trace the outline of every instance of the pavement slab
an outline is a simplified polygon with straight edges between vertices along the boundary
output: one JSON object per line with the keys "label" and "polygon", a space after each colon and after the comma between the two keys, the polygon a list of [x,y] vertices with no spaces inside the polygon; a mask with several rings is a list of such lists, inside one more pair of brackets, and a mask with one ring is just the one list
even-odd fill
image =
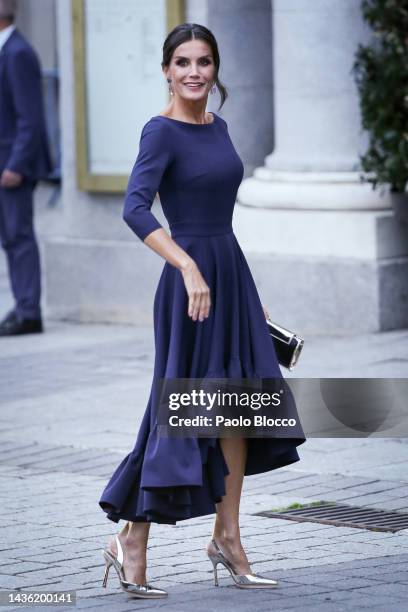
{"label": "pavement slab", "polygon": [[[204,550],[211,534],[214,515],[195,518],[173,526],[152,524],[148,548],[148,579],[169,591],[168,599],[155,601],[132,600],[122,591],[112,568],[106,590],[101,587],[104,568],[101,550],[118,528],[100,509],[97,502],[109,476],[133,446],[148,398],[153,370],[154,340],[151,328],[116,325],[80,324],[49,320],[43,335],[1,339],[0,372],[0,590],[76,591],[78,609],[119,611],[157,609],[199,612],[234,610],[253,612],[308,609],[312,612],[367,609],[397,612],[408,609],[408,530],[393,533],[257,516],[259,511],[322,500],[408,512],[408,440],[400,438],[310,438],[299,449],[300,461],[288,467],[244,478],[240,512],[241,538],[253,570],[279,581],[278,588],[250,592],[236,588],[226,569],[218,565],[220,587],[214,587],[212,566]],[[326,338],[312,337],[298,376],[321,376],[322,355],[326,356],[329,371],[338,367],[338,375],[347,376],[347,358],[367,376],[378,376],[380,362],[386,364],[396,356],[401,357],[392,376],[407,377],[407,330],[402,330],[350,339],[340,337]],[[62,609],[56,606],[34,606],[48,611]],[[383,376],[389,375],[388,365],[384,365]],[[350,348],[354,342],[360,353]],[[7,609],[27,609],[19,605]]]}

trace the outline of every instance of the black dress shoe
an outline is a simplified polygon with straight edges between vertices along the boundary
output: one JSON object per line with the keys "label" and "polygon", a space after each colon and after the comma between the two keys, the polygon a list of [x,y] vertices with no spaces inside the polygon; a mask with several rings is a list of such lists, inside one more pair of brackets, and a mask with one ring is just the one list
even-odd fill
{"label": "black dress shoe", "polygon": [[19,319],[14,311],[12,311],[0,322],[0,336],[8,336],[19,335],[43,332],[43,328],[42,319]]}
{"label": "black dress shoe", "polygon": [[0,327],[4,325],[6,323],[17,320],[17,316],[15,310],[13,309],[11,310],[10,310],[0,322]]}

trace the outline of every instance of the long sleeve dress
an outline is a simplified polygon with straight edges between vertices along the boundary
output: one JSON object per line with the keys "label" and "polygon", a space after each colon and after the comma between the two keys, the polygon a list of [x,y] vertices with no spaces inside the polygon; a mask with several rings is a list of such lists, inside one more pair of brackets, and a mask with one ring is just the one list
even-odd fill
{"label": "long sleeve dress", "polygon": [[[124,204],[123,218],[140,240],[162,226],[150,210],[157,191],[173,239],[194,259],[210,290],[211,304],[209,318],[194,322],[188,315],[188,297],[181,272],[174,266],[165,261],[156,291],[153,304],[155,352],[154,373],[150,395],[133,450],[121,461],[102,492],[99,504],[111,521],[127,520],[174,524],[178,521],[216,512],[216,505],[225,494],[225,477],[229,472],[218,438],[164,437],[157,434],[157,414],[153,397],[154,381],[160,378],[283,378],[268,330],[262,306],[250,269],[233,230],[232,221],[237,192],[244,173],[243,164],[230,138],[226,121],[214,112],[212,123],[194,124],[158,115],[151,118],[142,129],[138,155],[130,177]],[[262,473],[299,461],[297,447],[306,440],[300,427],[299,437],[283,438],[249,438],[245,475]]]}

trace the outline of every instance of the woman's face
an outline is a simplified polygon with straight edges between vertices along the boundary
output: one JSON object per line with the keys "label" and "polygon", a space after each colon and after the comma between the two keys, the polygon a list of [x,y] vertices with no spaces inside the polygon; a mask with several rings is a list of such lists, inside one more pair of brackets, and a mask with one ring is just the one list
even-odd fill
{"label": "woman's face", "polygon": [[212,53],[211,48],[206,42],[199,39],[194,39],[181,44],[175,49],[169,66],[166,72],[166,77],[173,80],[170,84],[175,96],[177,95],[187,100],[199,100],[207,97],[215,77],[215,66]]}

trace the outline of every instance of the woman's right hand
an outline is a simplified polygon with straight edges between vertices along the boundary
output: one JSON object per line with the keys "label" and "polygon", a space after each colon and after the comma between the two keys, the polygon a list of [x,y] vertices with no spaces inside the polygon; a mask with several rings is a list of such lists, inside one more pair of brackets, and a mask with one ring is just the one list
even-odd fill
{"label": "woman's right hand", "polygon": [[144,242],[153,250],[165,259],[170,264],[176,267],[182,274],[189,300],[188,307],[188,315],[195,321],[198,319],[202,321],[209,316],[209,312],[211,304],[210,291],[208,286],[202,276],[194,259],[161,227],[152,231],[145,237]]}
{"label": "woman's right hand", "polygon": [[209,316],[209,312],[211,304],[210,290],[200,272],[196,263],[192,259],[181,270],[189,300],[188,307],[188,315],[195,321],[198,319],[202,321]]}

